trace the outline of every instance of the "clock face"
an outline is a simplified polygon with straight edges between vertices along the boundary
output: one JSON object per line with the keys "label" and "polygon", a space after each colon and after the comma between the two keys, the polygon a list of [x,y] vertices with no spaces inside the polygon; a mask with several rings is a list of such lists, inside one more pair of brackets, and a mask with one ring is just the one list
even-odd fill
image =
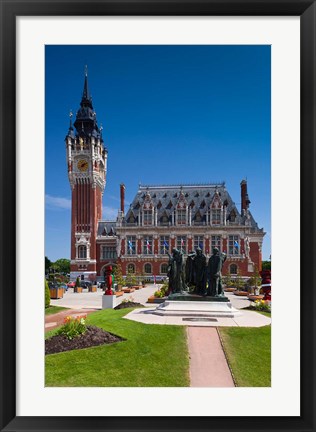
{"label": "clock face", "polygon": [[88,161],[84,159],[82,159],[78,161],[77,166],[79,171],[84,172],[88,170]]}

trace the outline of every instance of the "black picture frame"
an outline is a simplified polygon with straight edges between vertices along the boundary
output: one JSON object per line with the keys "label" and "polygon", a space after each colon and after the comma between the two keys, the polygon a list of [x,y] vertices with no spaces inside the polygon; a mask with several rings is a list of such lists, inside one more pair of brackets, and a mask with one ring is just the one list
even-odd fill
{"label": "black picture frame", "polygon": [[[120,431],[137,430],[160,431],[189,430],[235,431],[239,430],[264,431],[315,431],[315,426],[315,318],[313,313],[315,309],[315,268],[314,264],[315,242],[315,126],[316,98],[316,7],[314,1],[291,0],[248,0],[201,0],[137,1],[107,0],[91,1],[70,0],[62,1],[0,0],[1,55],[0,59],[1,79],[1,124],[0,161],[1,165],[0,204],[0,312],[1,334],[0,369],[0,431]],[[203,15],[226,16],[300,16],[301,30],[301,200],[301,251],[300,255],[301,289],[301,415],[297,417],[261,417],[259,411],[256,417],[64,417],[28,417],[16,417],[16,294],[15,290],[16,278],[15,256],[16,252],[16,171],[15,167],[16,147],[15,143],[16,131],[15,117],[16,103],[15,73],[16,69],[16,16],[97,16],[101,15],[152,15],[199,16]],[[299,262],[294,250],[290,259]]]}

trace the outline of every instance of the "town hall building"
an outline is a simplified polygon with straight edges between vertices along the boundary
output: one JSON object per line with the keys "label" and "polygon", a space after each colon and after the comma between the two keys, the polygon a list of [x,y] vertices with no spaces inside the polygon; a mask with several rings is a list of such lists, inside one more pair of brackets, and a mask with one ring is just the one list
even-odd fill
{"label": "town hall building", "polygon": [[181,250],[185,256],[199,247],[208,258],[215,246],[228,255],[223,268],[223,274],[250,276],[257,270],[261,270],[263,238],[265,234],[263,228],[259,228],[249,209],[250,205],[246,180],[242,180],[240,186],[241,205],[238,209],[226,188],[225,183],[158,185],[140,185],[128,210],[125,213],[125,184],[120,184],[120,206],[116,220],[108,221],[102,219],[102,198],[106,182],[108,152],[102,137],[102,129],[98,125],[88,86],[88,79],[86,74],[81,102],[73,125],[71,120],[66,140],[68,175],[72,193],[71,222],[71,279],[78,276],[103,280],[107,267],[121,264],[123,276],[130,272],[150,278],[167,276],[168,254],[175,248]]}

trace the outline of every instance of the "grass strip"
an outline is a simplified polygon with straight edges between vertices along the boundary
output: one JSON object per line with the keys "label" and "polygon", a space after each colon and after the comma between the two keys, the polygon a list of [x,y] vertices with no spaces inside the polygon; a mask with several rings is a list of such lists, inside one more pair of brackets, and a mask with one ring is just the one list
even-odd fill
{"label": "grass strip", "polygon": [[69,308],[58,306],[50,306],[47,308],[45,308],[45,315],[50,315],[69,309]]}
{"label": "grass strip", "polygon": [[236,383],[238,387],[271,387],[271,326],[265,326],[256,328],[236,327],[220,327],[219,330],[225,352]]}

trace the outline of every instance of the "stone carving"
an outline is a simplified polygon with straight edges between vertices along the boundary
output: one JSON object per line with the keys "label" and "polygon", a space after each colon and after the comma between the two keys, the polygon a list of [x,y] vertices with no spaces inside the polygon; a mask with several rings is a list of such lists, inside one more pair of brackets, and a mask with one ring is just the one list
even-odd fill
{"label": "stone carving", "polygon": [[250,256],[250,244],[249,239],[247,236],[245,239],[245,254],[248,259]]}

